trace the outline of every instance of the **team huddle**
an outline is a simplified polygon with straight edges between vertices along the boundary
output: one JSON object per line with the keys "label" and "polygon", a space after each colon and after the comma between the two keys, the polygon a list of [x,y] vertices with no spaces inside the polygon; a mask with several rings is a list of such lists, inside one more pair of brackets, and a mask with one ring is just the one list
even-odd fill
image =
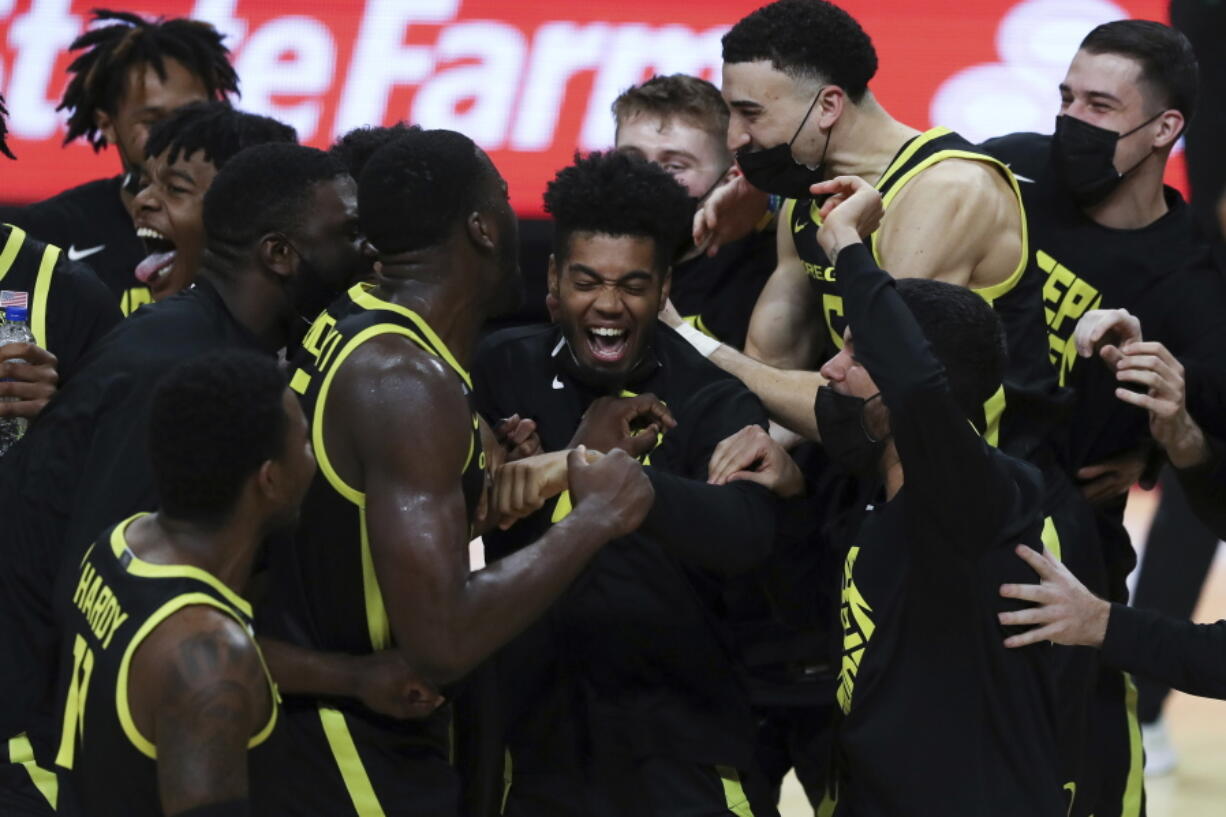
{"label": "team huddle", "polygon": [[[1166,461],[1209,496],[1221,481],[1226,285],[1179,194],[1161,183],[1167,160],[1195,108],[1198,66],[1186,37],[1161,23],[1126,20],[1098,26],[1069,57],[1053,135],[1009,134],[978,145],[943,127],[920,131],[893,118],[871,92],[878,56],[860,24],[825,0],[778,0],[745,16],[724,35],[722,88],[689,75],[654,76],[616,99],[616,143],[556,171],[543,199],[553,227],[543,292],[525,286],[519,227],[501,172],[467,135],[403,124],[355,129],[325,151],[299,145],[293,127],[230,106],[240,86],[221,35],[207,23],[99,10],[68,71],[68,138],[117,149],[123,172],[24,207],[0,207],[0,284],[6,324],[28,326],[28,341],[0,345],[0,422],[20,436],[0,457],[1,811],[28,815],[676,816],[777,815],[782,778],[793,768],[819,816],[1131,817],[1145,813],[1141,742],[1130,670],[1217,695],[1163,651],[1125,603],[1135,554],[1121,520],[1128,487]],[[549,321],[524,323],[525,298]]]}

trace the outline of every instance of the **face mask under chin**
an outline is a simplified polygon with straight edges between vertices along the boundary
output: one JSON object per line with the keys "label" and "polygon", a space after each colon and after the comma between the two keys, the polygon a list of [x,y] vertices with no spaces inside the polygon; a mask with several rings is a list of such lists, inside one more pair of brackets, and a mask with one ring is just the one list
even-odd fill
{"label": "face mask under chin", "polygon": [[869,402],[881,398],[879,393],[867,399],[839,393],[829,386],[821,386],[818,390],[814,410],[822,446],[831,460],[858,477],[869,478],[877,476],[882,456],[888,443],[889,436],[878,439],[870,434],[867,427],[866,409]]}
{"label": "face mask under chin", "polygon": [[793,147],[820,98],[823,88],[819,90],[791,140],[767,149],[752,151],[745,146],[737,151],[736,160],[747,181],[756,188],[767,193],[793,199],[802,199],[810,196],[809,187],[824,180],[824,163],[833,126],[827,132],[822,154],[816,166],[809,167],[797,161],[792,152]]}

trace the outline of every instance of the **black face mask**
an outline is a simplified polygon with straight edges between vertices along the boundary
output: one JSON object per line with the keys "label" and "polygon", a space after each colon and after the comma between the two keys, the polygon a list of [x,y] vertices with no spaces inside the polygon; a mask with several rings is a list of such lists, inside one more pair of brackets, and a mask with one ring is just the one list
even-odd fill
{"label": "black face mask", "polygon": [[810,197],[809,187],[823,180],[823,165],[830,136],[829,130],[821,159],[814,169],[796,161],[792,153],[792,146],[799,135],[817,103],[822,89],[819,90],[792,138],[789,142],[766,149],[751,151],[747,146],[737,150],[736,161],[747,181],[758,190],[786,198],[799,199]]}
{"label": "black face mask", "polygon": [[1122,134],[1089,123],[1066,114],[1057,116],[1052,148],[1057,173],[1074,200],[1081,206],[1091,206],[1103,200],[1113,192],[1128,174],[1146,160],[1149,154],[1123,173],[1117,171],[1113,163],[1118,141],[1135,133],[1162,115],[1161,111],[1134,128]]}
{"label": "black face mask", "polygon": [[822,445],[830,459],[856,476],[868,478],[876,476],[888,438],[878,440],[871,435],[865,425],[864,414],[868,401],[880,398],[880,393],[867,399],[839,393],[829,386],[821,386],[818,390],[815,405],[816,422]]}

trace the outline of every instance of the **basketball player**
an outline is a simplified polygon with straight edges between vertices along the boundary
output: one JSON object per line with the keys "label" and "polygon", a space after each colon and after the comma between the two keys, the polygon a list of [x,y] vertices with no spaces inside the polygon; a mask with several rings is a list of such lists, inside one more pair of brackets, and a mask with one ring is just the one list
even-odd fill
{"label": "basketball player", "polygon": [[[574,455],[568,469],[575,514],[525,550],[470,574],[467,542],[475,535],[473,520],[486,485],[486,459],[479,420],[469,405],[471,382],[467,367],[485,317],[514,305],[520,294],[517,227],[504,182],[483,152],[458,132],[413,131],[378,151],[367,163],[358,189],[363,229],[380,254],[377,284],[355,286],[318,317],[294,358],[291,385],[305,405],[320,471],[307,497],[299,533],[292,545],[272,551],[270,597],[260,617],[272,635],[318,650],[361,654],[397,648],[426,681],[441,688],[462,678],[539,615],[607,541],[636,528],[652,502],[651,486],[630,457],[615,451],[590,466]],[[292,737],[282,776],[264,781],[255,799],[262,813],[337,815],[454,815],[458,808],[458,780],[449,762],[449,709],[415,723],[394,722],[362,707],[315,696],[286,697],[284,724]],[[291,790],[277,782],[291,776],[298,782]]]}
{"label": "basketball player", "polygon": [[216,175],[231,157],[247,147],[274,142],[296,143],[295,129],[276,120],[235,110],[228,103],[210,102],[187,105],[150,127],[139,191],[132,204],[134,226],[149,253],[134,269],[135,278],[149,287],[154,301],[162,300],[186,288],[193,281],[204,250],[203,200],[206,192]]}
{"label": "basketball player", "polygon": [[148,287],[132,281],[133,271],[146,253],[133,229],[130,208],[138,183],[149,126],[186,104],[213,99],[221,100],[238,91],[238,82],[220,33],[207,23],[183,18],[149,21],[131,12],[94,10],[93,23],[99,23],[74,40],[70,48],[80,52],[69,66],[70,80],[58,109],[69,111],[66,143],[83,137],[97,152],[112,143],[119,155],[121,175],[89,182],[27,207],[0,207],[0,221],[18,225],[40,240],[64,248],[70,260],[85,261],[108,286],[125,316],[150,299]]}
{"label": "basketball player", "polygon": [[272,357],[250,351],[205,354],[175,367],[159,385],[152,400],[148,431],[159,511],[133,516],[106,530],[64,574],[55,597],[61,653],[58,699],[63,721],[55,760],[68,779],[82,813],[100,817],[177,815],[235,817],[248,814],[248,779],[261,771],[259,754],[268,752],[277,718],[277,694],[253,636],[251,606],[242,596],[263,540],[293,523],[315,468],[302,411]]}
{"label": "basketball player", "polygon": [[[835,769],[823,815],[1016,815],[1058,817],[1065,814],[1053,655],[1046,646],[1011,653],[1000,640],[998,585],[1030,578],[1012,552],[1017,543],[1041,544],[1043,486],[1037,469],[990,446],[967,421],[999,384],[1006,352],[1001,321],[981,298],[961,287],[935,281],[895,280],[879,268],[861,237],[873,234],[881,220],[881,194],[862,179],[842,176],[814,188],[829,196],[816,240],[837,266],[837,282],[849,322],[842,350],[821,368],[826,381],[817,398],[814,421],[830,457],[878,487],[846,552],[842,584],[842,659],[837,698]],[[749,427],[720,445],[712,459],[712,480],[719,484],[746,478],[763,483],[785,496],[804,490],[799,471],[780,445],[758,427]]]}
{"label": "basketball player", "polygon": [[[1012,166],[1023,181],[1033,257],[1045,279],[1043,293],[1050,353],[1063,382],[1075,388],[1076,400],[1067,435],[1067,460],[1093,502],[1105,576],[1098,580],[1074,568],[1073,573],[1095,592],[1120,603],[1129,598],[1125,580],[1137,561],[1122,519],[1128,489],[1143,474],[1152,446],[1144,413],[1116,399],[1117,384],[1109,368],[1077,356],[1072,334],[1079,318],[1098,308],[1124,307],[1144,324],[1148,340],[1161,341],[1187,368],[1189,410],[1201,423],[1221,429],[1224,332],[1220,315],[1226,311],[1226,284],[1179,193],[1161,184],[1168,157],[1193,112],[1197,83],[1196,59],[1185,36],[1156,22],[1125,20],[1099,26],[1085,37],[1060,86],[1061,105],[1054,135],[1016,134],[992,140],[984,146]],[[1096,715],[1088,747],[1103,772],[1099,795],[1082,785],[1073,815],[1140,815],[1145,809],[1135,690],[1127,678],[1108,668],[1098,678],[1098,699],[1106,709]]]}
{"label": "basketball player", "polygon": [[[548,275],[557,325],[504,330],[483,343],[475,376],[479,400],[486,417],[518,415],[534,420],[545,450],[554,451],[585,441],[590,417],[620,395],[653,395],[668,405],[674,424],[649,425],[643,436],[659,444],[641,453],[657,499],[642,528],[600,552],[585,575],[544,618],[501,654],[498,665],[508,723],[510,784],[506,815],[721,815],[751,813],[742,782],[753,767],[753,724],[747,690],[739,680],[723,600],[729,578],[761,562],[775,541],[776,511],[770,495],[749,484],[722,490],[705,484],[707,456],[721,438],[747,423],[766,423],[761,405],[740,383],[708,364],[656,317],[668,294],[674,248],[683,241],[692,211],[683,188],[664,170],[626,151],[586,156],[558,173],[546,192],[545,205],[555,222],[555,244]],[[517,552],[544,531],[566,524],[569,504],[566,496],[507,531],[485,537],[493,553]]]}
{"label": "basketball player", "polygon": [[[145,442],[151,394],[158,379],[178,362],[218,348],[239,348],[272,356],[306,326],[304,315],[312,315],[356,272],[369,265],[358,228],[355,184],[336,161],[323,152],[295,145],[275,144],[252,147],[229,161],[206,194],[204,217],[209,241],[198,282],[191,290],[118,325],[95,349],[90,359],[8,454],[0,471],[0,511],[7,528],[0,542],[5,570],[0,573],[2,619],[0,653],[12,659],[0,663],[0,733],[10,737],[49,721],[44,712],[56,646],[49,603],[54,578],[63,560],[77,559],[100,530],[136,512],[157,508]],[[31,733],[34,755],[48,769],[52,735]]]}
{"label": "basketball player", "polygon": [[[7,344],[0,348],[0,399],[0,417],[18,416],[32,418],[40,412],[60,384],[73,375],[86,351],[123,317],[105,287],[87,267],[67,259],[60,248],[45,244],[12,225],[0,223],[0,303],[25,306],[29,313],[29,326],[35,342]],[[7,111],[0,96],[0,152],[10,159],[15,158],[5,143]]]}

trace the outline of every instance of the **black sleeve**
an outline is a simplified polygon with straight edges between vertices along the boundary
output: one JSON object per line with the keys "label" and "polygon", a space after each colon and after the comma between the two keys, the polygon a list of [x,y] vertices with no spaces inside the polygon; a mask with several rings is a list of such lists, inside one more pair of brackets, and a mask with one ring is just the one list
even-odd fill
{"label": "black sleeve", "polygon": [[250,817],[251,813],[249,802],[245,800],[232,800],[199,806],[182,812],[178,812],[172,817]]}
{"label": "black sleeve", "polygon": [[9,223],[19,227],[35,238],[45,243],[61,247],[66,251],[72,243],[71,236],[71,215],[63,208],[59,206],[59,195],[47,200],[23,206],[10,206],[0,207],[0,223]]}
{"label": "black sleeve", "polygon": [[1219,539],[1226,539],[1226,444],[1214,437],[1207,437],[1211,453],[1210,461],[1202,465],[1186,469],[1177,469],[1176,474],[1186,494],[1189,504],[1197,518]]}
{"label": "black sleeve", "polygon": [[89,268],[62,256],[53,274],[48,305],[48,349],[58,358],[58,370],[61,387],[78,370],[82,359],[92,346],[122,320],[123,316],[110,290]]}
{"label": "black sleeve", "polygon": [[941,541],[969,555],[998,541],[1000,525],[1017,489],[1008,472],[994,459],[986,442],[978,435],[950,391],[945,371],[906,304],[896,291],[894,280],[876,265],[864,244],[845,247],[837,258],[836,272],[853,338],[856,359],[872,376],[890,413],[891,430],[902,463],[909,513],[923,515],[923,530],[936,536],[918,537],[924,540]]}
{"label": "black sleeve", "polygon": [[1198,624],[1165,616],[1155,611],[1138,609],[1113,603],[1102,651],[1104,662],[1120,669],[1153,678],[1185,693],[1215,698],[1226,698],[1226,620],[1212,624]]}
{"label": "black sleeve", "polygon": [[[1226,278],[1206,254],[1194,263],[1195,268],[1185,271],[1177,280],[1178,284],[1162,288],[1153,297],[1169,297],[1174,299],[1166,311],[1170,318],[1152,331],[1155,338],[1163,341],[1185,367],[1186,400],[1189,413],[1207,432],[1226,437],[1226,361],[1222,350],[1226,348]],[[1143,323],[1142,332],[1147,338],[1150,334]]]}
{"label": "black sleeve", "polygon": [[731,575],[752,569],[769,555],[775,536],[779,501],[765,486],[749,482],[734,482],[722,487],[666,473],[648,466],[645,470],[655,491],[655,501],[639,531],[662,545],[682,562],[722,574]]}

